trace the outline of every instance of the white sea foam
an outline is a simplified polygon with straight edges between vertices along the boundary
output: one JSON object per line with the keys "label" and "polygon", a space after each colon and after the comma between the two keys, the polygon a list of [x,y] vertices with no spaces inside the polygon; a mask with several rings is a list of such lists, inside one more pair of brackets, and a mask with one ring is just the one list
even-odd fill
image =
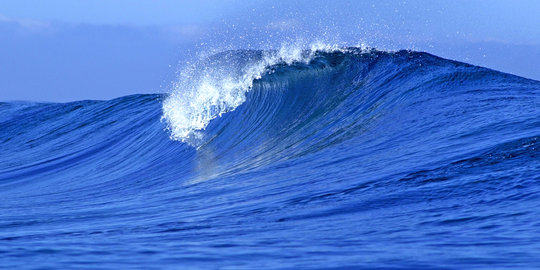
{"label": "white sea foam", "polygon": [[166,121],[171,139],[190,143],[191,142],[200,141],[203,135],[201,131],[205,129],[211,120],[235,109],[245,101],[247,92],[252,88],[254,80],[260,79],[271,66],[282,63],[290,65],[299,62],[309,63],[314,56],[316,52],[331,52],[341,50],[338,46],[321,43],[313,43],[308,46],[295,44],[284,44],[279,50],[265,51],[261,57],[244,63],[233,57],[224,62],[220,59],[216,60],[211,57],[205,57],[195,64],[189,64],[179,73],[178,80],[174,83],[171,93],[163,102],[163,113],[162,120]]}

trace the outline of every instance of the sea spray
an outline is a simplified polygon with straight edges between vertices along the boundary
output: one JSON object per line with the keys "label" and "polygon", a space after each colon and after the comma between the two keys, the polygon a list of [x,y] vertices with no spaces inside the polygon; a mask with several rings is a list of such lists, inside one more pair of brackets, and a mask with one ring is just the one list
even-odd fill
{"label": "sea spray", "polygon": [[[319,52],[330,52],[347,50],[334,45],[330,45],[319,42],[315,42],[308,45],[290,44],[284,44],[278,50],[274,50],[253,52],[252,57],[239,59],[234,57],[220,56],[219,61],[212,57],[206,55],[196,63],[185,66],[180,72],[178,78],[173,85],[171,93],[163,102],[163,119],[167,124],[171,139],[190,143],[195,145],[199,143],[203,136],[202,130],[204,130],[211,120],[227,112],[234,110],[245,101],[245,94],[252,88],[254,80],[260,79],[265,73],[269,72],[271,67],[280,64],[292,65],[297,62],[308,63]],[[362,45],[362,49],[368,48]]]}

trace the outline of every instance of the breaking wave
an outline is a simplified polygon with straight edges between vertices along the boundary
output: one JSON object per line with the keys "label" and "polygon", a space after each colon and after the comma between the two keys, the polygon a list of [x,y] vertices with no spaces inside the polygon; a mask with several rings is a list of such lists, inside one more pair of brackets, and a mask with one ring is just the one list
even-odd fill
{"label": "breaking wave", "polygon": [[157,265],[167,268],[191,267],[198,268],[359,268],[470,268],[479,266],[536,268],[538,264],[540,199],[540,82],[441,58],[427,53],[410,51],[384,52],[366,48],[337,48],[317,45],[309,48],[286,47],[273,51],[228,51],[204,58],[183,70],[169,95],[132,95],[107,101],[82,101],[67,103],[0,102],[0,267],[9,268],[20,266],[21,259],[44,268],[150,268]]}

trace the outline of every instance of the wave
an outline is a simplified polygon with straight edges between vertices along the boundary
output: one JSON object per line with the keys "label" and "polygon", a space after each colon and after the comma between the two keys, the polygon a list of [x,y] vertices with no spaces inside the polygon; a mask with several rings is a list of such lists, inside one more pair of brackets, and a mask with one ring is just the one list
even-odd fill
{"label": "wave", "polygon": [[[489,263],[501,267],[512,265],[535,266],[539,192],[540,82],[415,51],[384,52],[368,48],[338,48],[317,45],[307,49],[289,48],[273,51],[228,50],[192,64],[182,71],[170,95],[134,95],[106,101],[82,101],[63,103],[0,102],[0,240],[7,244],[0,251],[4,256],[2,267],[15,267],[20,256],[54,267],[84,267],[100,260],[100,266],[111,268],[153,265],[246,268],[317,268],[323,260],[327,265],[377,267],[470,267]],[[51,254],[55,256],[51,266],[41,259]],[[415,260],[406,259],[411,252],[420,256]],[[73,257],[76,252],[85,261]]]}

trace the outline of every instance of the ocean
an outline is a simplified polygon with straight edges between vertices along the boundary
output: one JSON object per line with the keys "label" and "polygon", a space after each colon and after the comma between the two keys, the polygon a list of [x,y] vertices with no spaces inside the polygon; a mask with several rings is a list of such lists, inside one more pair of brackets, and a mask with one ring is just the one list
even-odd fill
{"label": "ocean", "polygon": [[0,102],[0,269],[13,269],[437,269],[540,268],[540,82],[415,51],[384,52],[366,47],[265,50],[231,50],[208,56],[182,70],[170,93],[127,96],[105,101],[86,100],[66,103]]}

